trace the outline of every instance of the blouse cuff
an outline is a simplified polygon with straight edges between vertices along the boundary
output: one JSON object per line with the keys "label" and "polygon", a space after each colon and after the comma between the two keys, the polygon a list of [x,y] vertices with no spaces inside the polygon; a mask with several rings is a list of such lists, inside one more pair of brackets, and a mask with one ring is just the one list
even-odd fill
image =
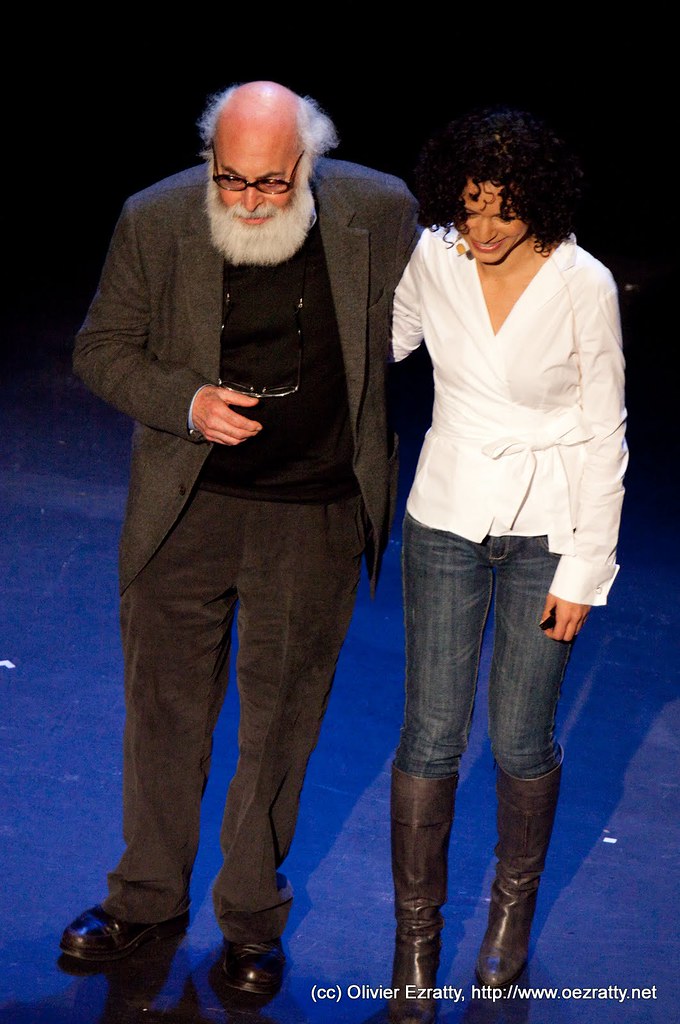
{"label": "blouse cuff", "polygon": [[619,565],[614,563],[596,565],[586,561],[578,556],[562,555],[553,579],[550,592],[561,599],[575,603],[595,606],[606,605],[608,594],[619,570]]}

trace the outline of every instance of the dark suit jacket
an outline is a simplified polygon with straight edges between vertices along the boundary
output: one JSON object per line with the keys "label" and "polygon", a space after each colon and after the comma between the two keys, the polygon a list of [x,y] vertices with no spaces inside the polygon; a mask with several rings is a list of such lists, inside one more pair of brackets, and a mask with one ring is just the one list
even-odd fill
{"label": "dark suit jacket", "polygon": [[[197,387],[219,380],[222,289],[222,258],[211,243],[204,204],[207,172],[204,164],[168,178],[128,199],[116,227],[97,291],[75,343],[73,369],[89,388],[135,421],[129,492],[120,546],[120,583],[122,592],[158,549],[188,500],[211,445],[187,432],[187,413]],[[416,241],[416,202],[401,180],[348,162],[321,159],[314,180],[320,226],[332,288],[346,372],[355,453],[354,467],[366,508],[367,558],[372,585],[376,582],[381,555],[388,536],[396,496],[397,448],[387,424],[385,385],[389,347],[393,292]]]}

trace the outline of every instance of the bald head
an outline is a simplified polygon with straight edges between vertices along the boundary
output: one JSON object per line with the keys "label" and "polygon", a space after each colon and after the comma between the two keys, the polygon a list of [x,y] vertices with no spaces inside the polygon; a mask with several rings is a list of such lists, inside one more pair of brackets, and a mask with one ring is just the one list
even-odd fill
{"label": "bald head", "polygon": [[279,83],[264,80],[235,85],[212,97],[198,124],[204,147],[203,156],[211,160],[212,148],[218,132],[227,132],[230,137],[256,135],[276,134],[280,141],[285,135],[298,153],[304,150],[311,169],[316,159],[339,144],[335,127],[313,98],[300,96]]}
{"label": "bald head", "polygon": [[226,125],[233,131],[280,131],[297,132],[300,98],[289,89],[277,83],[268,81],[256,81],[234,87],[224,99],[216,120],[216,131]]}

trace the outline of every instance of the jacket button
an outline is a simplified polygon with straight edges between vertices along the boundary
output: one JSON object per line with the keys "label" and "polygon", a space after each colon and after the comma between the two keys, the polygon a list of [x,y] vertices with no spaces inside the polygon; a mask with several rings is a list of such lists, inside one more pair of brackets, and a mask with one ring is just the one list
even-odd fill
{"label": "jacket button", "polygon": [[186,489],[185,485],[180,485],[179,488],[179,492],[180,496],[184,496],[186,493]]}

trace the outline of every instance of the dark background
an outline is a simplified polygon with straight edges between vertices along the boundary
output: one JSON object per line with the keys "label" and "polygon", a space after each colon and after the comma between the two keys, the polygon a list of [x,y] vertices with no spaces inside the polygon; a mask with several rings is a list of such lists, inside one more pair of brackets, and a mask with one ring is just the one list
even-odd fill
{"label": "dark background", "polygon": [[306,20],[294,12],[242,10],[228,20],[216,9],[202,11],[200,26],[184,10],[180,19],[159,8],[157,26],[140,31],[132,21],[68,27],[27,11],[25,30],[6,34],[5,105],[6,185],[1,224],[10,276],[9,307],[20,314],[27,309],[67,306],[78,320],[96,282],[113,225],[125,196],[196,161],[199,145],[195,124],[209,95],[234,82],[268,77],[316,98],[335,121],[342,139],[336,155],[398,174],[409,182],[420,145],[432,132],[469,107],[496,101],[522,106],[548,118],[582,156],[589,190],[580,215],[578,241],[609,263],[618,276],[648,277],[675,257],[679,204],[674,197],[674,137],[677,121],[669,29],[624,21],[600,27],[574,13],[543,26],[543,16],[469,11],[449,20],[429,8],[400,15],[385,7],[373,30],[358,23],[357,9],[330,8]]}
{"label": "dark background", "polygon": [[[675,404],[675,327],[670,321],[680,231],[675,169],[677,124],[674,38],[668,26],[637,21],[619,11],[600,26],[592,12],[563,11],[544,25],[547,13],[471,10],[446,16],[429,8],[402,14],[384,7],[372,28],[360,12],[335,6],[305,17],[291,11],[241,10],[228,18],[218,9],[176,14],[158,8],[151,27],[100,11],[101,23],[65,24],[61,16],[24,12],[25,30],[6,34],[4,133],[6,141],[4,202],[0,206],[6,287],[0,312],[1,377],[40,361],[43,373],[69,373],[72,342],[94,292],[114,224],[126,196],[199,160],[196,122],[210,96],[231,83],[268,78],[317,99],[338,126],[341,142],[334,155],[400,175],[412,186],[412,171],[424,139],[471,106],[499,102],[523,107],[547,118],[581,156],[588,184],[577,227],[578,242],[608,264],[619,284],[628,370],[629,440],[662,441],[672,465],[680,451],[669,419]],[[404,383],[418,431],[426,425],[431,399],[426,358],[419,353],[394,375]],[[412,390],[420,369],[425,383]]]}

